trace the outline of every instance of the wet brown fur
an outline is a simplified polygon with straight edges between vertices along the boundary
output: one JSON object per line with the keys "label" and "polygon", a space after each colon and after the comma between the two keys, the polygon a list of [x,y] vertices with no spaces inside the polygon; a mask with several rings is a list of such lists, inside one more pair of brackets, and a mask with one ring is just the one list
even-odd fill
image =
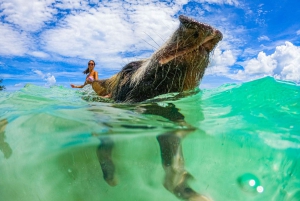
{"label": "wet brown fur", "polygon": [[199,85],[209,61],[209,53],[215,48],[217,44],[222,38],[221,32],[206,24],[200,23],[190,18],[183,16],[179,16],[180,26],[165,44],[149,58],[144,60],[129,63],[117,74],[108,79],[94,81],[92,84],[93,89],[98,95],[103,96],[110,94],[112,99],[117,102],[140,102],[158,95],[173,92],[181,92],[194,89]]}

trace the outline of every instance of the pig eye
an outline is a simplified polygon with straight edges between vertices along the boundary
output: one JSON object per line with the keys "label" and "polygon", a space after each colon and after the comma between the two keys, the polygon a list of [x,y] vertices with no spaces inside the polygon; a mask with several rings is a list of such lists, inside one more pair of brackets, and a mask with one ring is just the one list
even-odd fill
{"label": "pig eye", "polygon": [[198,38],[199,37],[199,33],[197,32],[196,32],[193,34],[194,38]]}

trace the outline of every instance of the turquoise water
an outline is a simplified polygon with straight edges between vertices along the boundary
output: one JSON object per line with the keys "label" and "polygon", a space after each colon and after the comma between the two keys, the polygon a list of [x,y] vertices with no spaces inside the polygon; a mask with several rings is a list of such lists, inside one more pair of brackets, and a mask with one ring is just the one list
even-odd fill
{"label": "turquoise water", "polygon": [[[26,85],[23,89],[13,92],[0,92],[0,200],[11,201],[51,201],[62,200],[66,201],[85,200],[90,201],[99,200],[154,201],[158,200],[171,201],[180,200],[164,187],[165,172],[161,161],[160,148],[156,137],[164,133],[185,134],[181,142],[184,161],[184,169],[192,176],[187,182],[192,189],[216,201],[247,201],[253,200],[296,201],[300,200],[300,86],[289,83],[277,81],[270,77],[261,79],[238,85],[231,84],[208,90],[184,97],[164,96],[159,99],[147,103],[133,105],[117,104],[96,97],[89,87],[82,90],[76,90],[59,87],[45,88],[33,85]],[[106,136],[114,141],[114,147],[112,151],[112,159],[115,165],[115,180],[117,185],[112,187],[105,182],[97,156],[96,151]],[[173,119],[177,116],[185,116],[185,124],[181,124]]]}

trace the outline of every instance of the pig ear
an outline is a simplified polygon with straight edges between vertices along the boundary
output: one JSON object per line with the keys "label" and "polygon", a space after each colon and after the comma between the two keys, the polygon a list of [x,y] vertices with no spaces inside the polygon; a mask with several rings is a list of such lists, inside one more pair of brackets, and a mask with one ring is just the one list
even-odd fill
{"label": "pig ear", "polygon": [[180,15],[179,18],[179,22],[180,20],[181,24],[186,25],[190,24],[190,20],[188,19],[189,18],[183,15]]}
{"label": "pig ear", "polygon": [[197,28],[199,26],[195,20],[183,15],[180,15],[179,18],[179,20],[181,24],[182,25],[187,28]]}

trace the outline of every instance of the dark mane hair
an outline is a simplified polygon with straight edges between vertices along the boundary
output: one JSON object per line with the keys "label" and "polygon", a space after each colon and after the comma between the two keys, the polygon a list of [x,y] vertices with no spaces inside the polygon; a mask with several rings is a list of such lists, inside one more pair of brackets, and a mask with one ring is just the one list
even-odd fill
{"label": "dark mane hair", "polygon": [[[87,66],[87,69],[83,71],[84,74],[88,74],[89,72],[89,68]],[[92,61],[94,64],[95,67],[96,65],[96,64],[94,60],[90,60],[88,63]]]}

